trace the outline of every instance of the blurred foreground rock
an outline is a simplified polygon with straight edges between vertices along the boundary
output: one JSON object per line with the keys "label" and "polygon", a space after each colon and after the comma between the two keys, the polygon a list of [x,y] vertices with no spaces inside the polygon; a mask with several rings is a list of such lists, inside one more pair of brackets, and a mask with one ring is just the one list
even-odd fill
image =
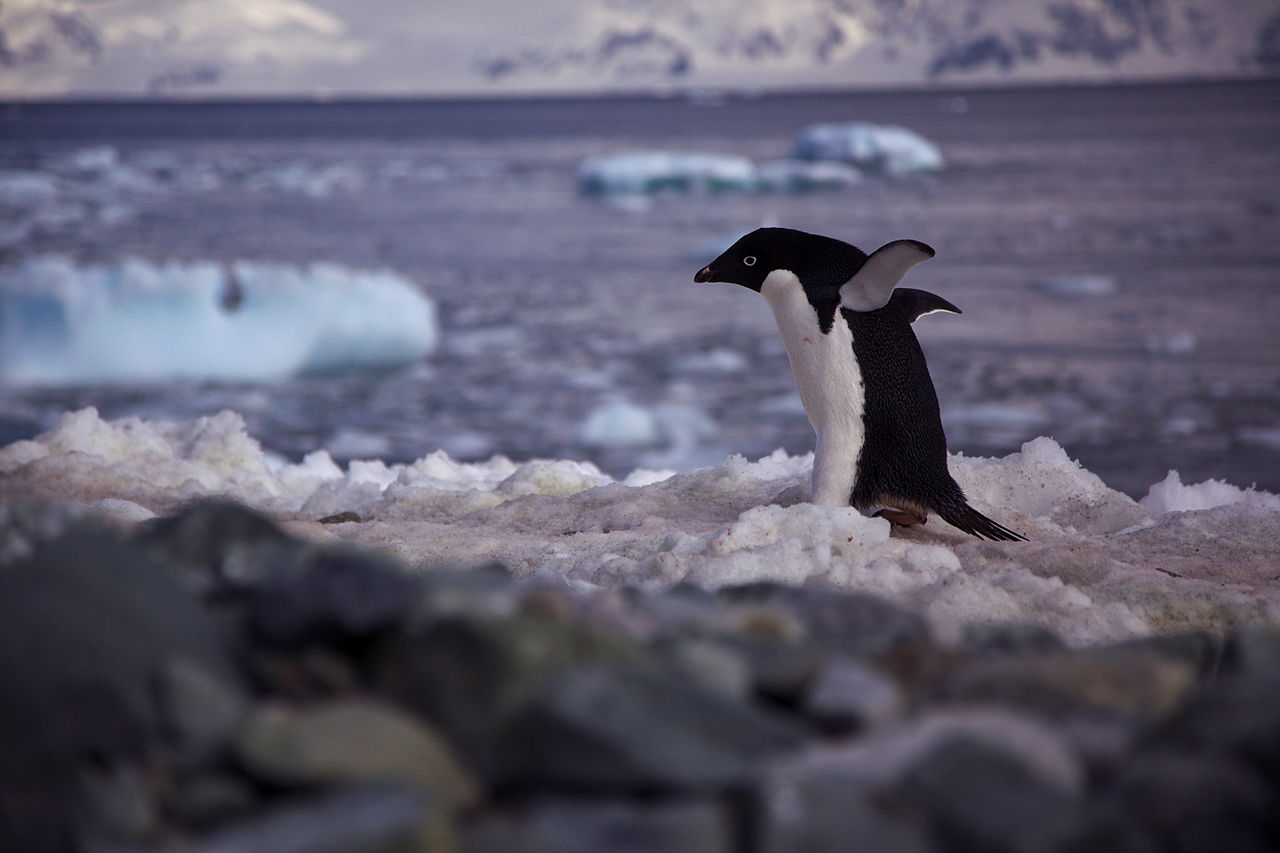
{"label": "blurred foreground rock", "polygon": [[39,524],[38,511],[10,514],[22,531],[0,530],[0,541],[24,541],[0,565],[0,851],[271,851],[287,853],[454,851],[781,853],[785,851],[1268,851],[1280,846],[1280,635],[1247,628],[1227,635],[1187,634],[1074,650],[1040,626],[970,625],[957,644],[941,644],[918,615],[870,594],[763,583],[708,592],[686,585],[662,591],[578,588],[515,579],[499,567],[411,574],[382,554],[297,540],[251,511],[211,504],[151,522],[130,540],[73,516]]}

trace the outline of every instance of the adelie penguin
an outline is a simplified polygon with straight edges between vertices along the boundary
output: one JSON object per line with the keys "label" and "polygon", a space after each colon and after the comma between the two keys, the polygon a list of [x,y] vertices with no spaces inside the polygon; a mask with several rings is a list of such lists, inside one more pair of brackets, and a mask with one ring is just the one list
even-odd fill
{"label": "adelie penguin", "polygon": [[934,256],[933,248],[915,240],[897,240],[868,255],[850,244],[835,239],[784,228],[762,228],[748,234],[696,274],[694,282],[730,282],[761,293],[774,313],[807,416],[817,435],[812,501],[824,505],[851,505],[864,512],[874,511],[897,525],[924,524],[930,511],[967,534],[994,540],[1022,540],[1026,538],[974,510],[948,470],[946,441],[934,388],[911,324],[920,316],[937,311],[961,313],[953,304],[929,292],[895,287],[910,269]]}

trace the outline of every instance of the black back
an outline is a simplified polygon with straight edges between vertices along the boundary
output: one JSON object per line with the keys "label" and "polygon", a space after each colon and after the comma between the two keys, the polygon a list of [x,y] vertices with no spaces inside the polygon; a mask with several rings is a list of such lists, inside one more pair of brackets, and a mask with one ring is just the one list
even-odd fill
{"label": "black back", "polygon": [[839,313],[852,331],[854,352],[865,389],[864,415],[865,439],[858,463],[858,474],[851,503],[862,509],[881,503],[885,495],[905,499],[933,508],[953,498],[959,490],[947,471],[947,447],[937,399],[923,352],[910,325],[920,314],[930,310],[955,310],[947,301],[923,291],[899,287],[884,308],[868,312],[857,312],[841,309]]}

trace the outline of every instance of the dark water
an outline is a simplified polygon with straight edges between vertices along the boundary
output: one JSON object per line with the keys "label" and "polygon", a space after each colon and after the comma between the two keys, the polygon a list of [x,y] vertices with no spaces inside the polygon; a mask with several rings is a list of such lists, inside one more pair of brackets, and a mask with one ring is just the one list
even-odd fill
{"label": "dark water", "polygon": [[[416,280],[441,306],[444,345],[427,363],[397,375],[314,378],[267,386],[176,383],[143,387],[0,389],[0,441],[47,428],[65,408],[94,404],[107,415],[183,418],[235,407],[265,445],[293,457],[325,444],[350,453],[412,459],[439,447],[465,457],[504,454],[593,458],[617,473],[639,464],[682,466],[715,462],[727,452],[807,451],[812,444],[769,313],[759,297],[728,285],[693,286],[691,274],[711,257],[699,242],[771,222],[842,237],[867,249],[909,236],[933,244],[939,256],[913,273],[910,284],[939,292],[965,310],[961,317],[928,317],[916,328],[929,355],[953,449],[1002,455],[1034,435],[1051,434],[1112,485],[1139,494],[1174,467],[1189,481],[1213,476],[1280,491],[1280,83],[1265,83],[770,97],[709,104],[673,99],[437,103],[413,102],[208,104],[12,105],[0,108],[0,169],[44,170],[86,148],[109,147],[121,174],[147,173],[149,184],[99,178],[42,205],[0,204],[5,260],[54,251],[88,262],[123,257],[337,263],[394,269]],[[768,160],[785,156],[796,133],[810,123],[855,119],[906,125],[941,145],[949,167],[939,175],[872,181],[844,191],[801,195],[665,196],[639,207],[614,205],[578,194],[574,168],[589,155],[633,149],[712,151]],[[593,407],[622,396],[655,412],[667,438],[650,447],[599,449],[585,441],[578,426]],[[1070,298],[1046,293],[1043,282],[1066,275],[1104,276],[1114,293]]]}

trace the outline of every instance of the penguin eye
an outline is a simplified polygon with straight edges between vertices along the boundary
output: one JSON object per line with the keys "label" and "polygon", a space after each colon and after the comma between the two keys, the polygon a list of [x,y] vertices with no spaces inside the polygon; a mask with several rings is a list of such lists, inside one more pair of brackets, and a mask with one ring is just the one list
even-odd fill
{"label": "penguin eye", "polygon": [[746,266],[750,267],[755,265],[757,261],[757,257],[748,255],[744,257],[742,262]]}

